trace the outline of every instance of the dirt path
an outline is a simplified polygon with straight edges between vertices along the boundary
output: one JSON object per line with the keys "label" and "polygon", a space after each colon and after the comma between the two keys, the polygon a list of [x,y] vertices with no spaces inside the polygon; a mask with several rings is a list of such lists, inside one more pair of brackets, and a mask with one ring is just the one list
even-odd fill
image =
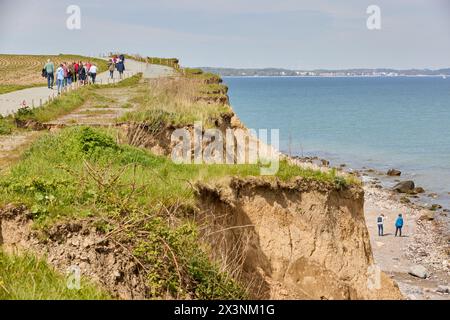
{"label": "dirt path", "polygon": [[100,100],[104,100],[106,102],[99,102],[98,99],[88,99],[86,103],[80,108],[70,113],[52,121],[46,123],[43,125],[49,129],[75,125],[106,126],[114,126],[119,118],[136,107],[135,103],[131,101],[135,90],[132,88],[111,88],[107,89],[102,89],[97,94],[100,98]]}
{"label": "dirt path", "polygon": [[[436,292],[438,285],[450,285],[450,270],[445,271],[445,266],[441,268],[442,264],[446,263],[446,258],[441,251],[443,245],[436,236],[433,221],[418,220],[425,211],[401,203],[390,195],[388,191],[366,186],[365,191],[365,211],[366,223],[369,231],[371,243],[376,264],[397,282],[403,294],[410,299],[450,299],[450,295]],[[408,274],[410,267],[418,264],[423,265],[430,273],[430,277],[426,279],[421,279]],[[405,222],[402,237],[395,237],[395,220],[399,213],[403,215]],[[384,224],[384,236],[378,236],[378,232],[376,219],[382,212],[387,218]]]}

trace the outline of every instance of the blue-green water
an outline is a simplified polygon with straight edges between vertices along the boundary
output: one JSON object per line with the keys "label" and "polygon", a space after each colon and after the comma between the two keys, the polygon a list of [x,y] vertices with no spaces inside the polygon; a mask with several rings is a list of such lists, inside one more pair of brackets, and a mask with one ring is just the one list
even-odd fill
{"label": "blue-green water", "polygon": [[281,77],[253,78],[226,77],[225,82],[230,88],[229,94],[233,108],[243,122],[250,128],[280,128],[280,147],[282,151],[291,150],[294,155],[316,155],[329,159],[335,164],[345,163],[356,169],[364,166],[384,170],[391,168],[396,168],[404,172],[402,179],[410,178],[429,192],[438,192],[439,200],[428,199],[430,203],[440,203],[450,207],[450,111],[450,79],[435,77],[355,78],[285,78]]}

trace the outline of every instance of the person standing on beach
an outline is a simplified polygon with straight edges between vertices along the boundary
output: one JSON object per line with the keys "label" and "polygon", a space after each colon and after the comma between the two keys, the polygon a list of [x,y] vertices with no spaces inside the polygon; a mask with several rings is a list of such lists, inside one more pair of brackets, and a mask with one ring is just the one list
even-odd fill
{"label": "person standing on beach", "polygon": [[404,223],[403,219],[402,214],[399,214],[396,220],[395,225],[396,229],[395,234],[396,237],[399,232],[399,235],[401,238],[402,234],[402,228]]}
{"label": "person standing on beach", "polygon": [[378,236],[384,236],[384,229],[383,225],[384,221],[386,218],[383,213],[377,217],[378,234]]}
{"label": "person standing on beach", "polygon": [[54,79],[54,66],[53,62],[49,59],[48,58],[47,62],[44,67],[45,70],[47,75],[47,81],[48,87],[49,89],[53,89]]}

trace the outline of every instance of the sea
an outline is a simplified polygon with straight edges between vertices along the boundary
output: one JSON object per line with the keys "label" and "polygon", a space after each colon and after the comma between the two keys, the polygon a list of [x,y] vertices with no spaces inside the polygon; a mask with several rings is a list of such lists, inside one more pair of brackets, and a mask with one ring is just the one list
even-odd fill
{"label": "sea", "polygon": [[[225,84],[229,86],[229,94],[232,107],[244,124],[251,129],[280,129],[280,151],[293,155],[304,156],[316,156],[329,160],[334,167],[343,164],[352,171],[367,168],[383,171],[393,168],[403,171],[401,178],[387,178],[383,180],[384,187],[390,187],[396,183],[396,179],[413,180],[416,185],[424,188],[427,192],[421,199],[426,205],[439,204],[446,208],[450,208],[450,79],[441,77],[224,77]],[[429,193],[436,193],[438,198],[429,197]]]}

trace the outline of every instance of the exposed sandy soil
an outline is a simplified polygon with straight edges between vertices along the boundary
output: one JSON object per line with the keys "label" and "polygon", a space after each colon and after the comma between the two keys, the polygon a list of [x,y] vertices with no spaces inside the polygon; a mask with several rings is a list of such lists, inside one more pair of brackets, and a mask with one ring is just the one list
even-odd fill
{"label": "exposed sandy soil", "polygon": [[21,153],[37,136],[42,133],[34,131],[33,132],[29,132],[22,132],[16,133],[12,135],[0,136],[0,171],[4,170],[8,165],[19,158]]}

